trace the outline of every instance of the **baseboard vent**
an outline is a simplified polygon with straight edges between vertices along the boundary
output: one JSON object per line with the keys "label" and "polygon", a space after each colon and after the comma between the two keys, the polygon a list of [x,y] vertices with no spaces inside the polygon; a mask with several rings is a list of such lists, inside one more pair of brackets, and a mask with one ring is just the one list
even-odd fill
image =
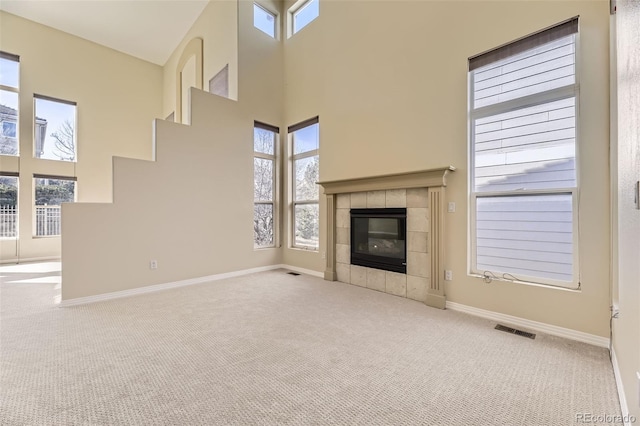
{"label": "baseboard vent", "polygon": [[287,274],[295,276],[299,276],[301,274],[294,272],[287,272]]}
{"label": "baseboard vent", "polygon": [[535,339],[536,334],[516,329],[499,324],[498,323],[495,327],[496,330],[507,332],[514,334],[532,339]]}

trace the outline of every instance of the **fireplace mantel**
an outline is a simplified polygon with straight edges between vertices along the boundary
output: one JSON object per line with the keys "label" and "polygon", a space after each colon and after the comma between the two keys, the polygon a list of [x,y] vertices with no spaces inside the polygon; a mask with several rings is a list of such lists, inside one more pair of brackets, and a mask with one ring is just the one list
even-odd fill
{"label": "fireplace mantel", "polygon": [[430,306],[444,309],[446,300],[444,293],[444,247],[445,191],[447,174],[456,170],[452,165],[438,168],[400,173],[357,178],[317,182],[323,187],[326,198],[327,220],[326,269],[324,275],[325,279],[331,281],[337,281],[336,262],[336,220],[337,198],[339,194],[368,193],[374,191],[405,190],[409,189],[426,188],[428,195],[428,257],[426,261],[429,265],[430,273],[428,279],[428,287],[423,302]]}
{"label": "fireplace mantel", "polygon": [[429,187],[446,186],[446,178],[448,173],[457,170],[452,166],[438,168],[384,175],[329,181],[322,181],[317,183],[324,188],[324,193],[328,195],[345,193],[362,192],[378,190],[403,189]]}

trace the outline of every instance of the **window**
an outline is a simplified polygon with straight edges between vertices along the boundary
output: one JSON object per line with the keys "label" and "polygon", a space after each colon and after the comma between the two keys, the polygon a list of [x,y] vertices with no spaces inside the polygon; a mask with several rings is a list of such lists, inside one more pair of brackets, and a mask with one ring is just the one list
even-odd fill
{"label": "window", "polygon": [[0,155],[8,155],[15,156],[19,155],[18,128],[18,115],[19,103],[18,99],[19,89],[19,56],[0,51],[0,137]]}
{"label": "window", "polygon": [[77,157],[76,140],[76,102],[61,100],[39,95],[34,95],[34,158],[75,162]]}
{"label": "window", "polygon": [[255,27],[273,38],[276,38],[276,15],[265,8],[261,6],[254,2],[254,25]]}
{"label": "window", "polygon": [[292,9],[291,13],[292,25],[292,34],[295,34],[319,16],[319,0],[309,0],[302,3],[299,7]]}
{"label": "window", "polygon": [[228,70],[228,63],[216,75],[210,79],[209,84],[209,93],[228,98],[229,96]]}
{"label": "window", "polygon": [[18,229],[17,225],[18,221],[18,205],[17,201],[18,193],[18,173],[0,173],[0,238],[16,238],[18,235]]}
{"label": "window", "polygon": [[273,126],[255,121],[254,128],[254,248],[276,247],[276,219],[277,215],[276,200],[277,176],[276,172],[277,164],[277,145],[279,129]]}
{"label": "window", "polygon": [[471,272],[491,278],[572,287],[579,283],[577,255],[577,200],[578,184],[576,164],[576,143],[578,86],[575,67],[578,18],[574,18],[557,25],[469,60],[470,110],[470,164]]}
{"label": "window", "polygon": [[65,202],[75,202],[76,183],[75,178],[40,175],[34,175],[35,201],[35,236],[58,236],[61,232],[61,204]]}
{"label": "window", "polygon": [[292,168],[291,172],[292,194],[293,240],[292,247],[314,250],[318,250],[319,246],[319,189],[316,183],[319,179],[319,121],[317,117],[289,127],[291,136]]}

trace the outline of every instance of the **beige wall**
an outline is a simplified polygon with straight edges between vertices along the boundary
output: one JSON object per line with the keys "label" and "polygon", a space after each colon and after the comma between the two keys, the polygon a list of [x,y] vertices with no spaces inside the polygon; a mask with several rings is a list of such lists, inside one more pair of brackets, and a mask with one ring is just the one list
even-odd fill
{"label": "beige wall", "polygon": [[613,321],[613,346],[617,359],[629,413],[640,419],[640,396],[638,392],[640,378],[635,377],[640,368],[640,212],[634,198],[633,189],[640,176],[640,96],[640,29],[637,25],[640,21],[640,1],[618,1],[618,12],[616,16],[617,52],[617,106],[617,123],[612,124],[617,127],[617,142],[612,149],[614,166],[613,177],[617,182],[614,210],[617,220],[614,254],[614,302],[620,309],[619,318]]}
{"label": "beige wall", "polygon": [[[229,64],[229,98],[237,100],[238,86],[237,72],[238,68],[238,23],[237,16],[238,2],[233,0],[214,0],[209,3],[167,61],[163,69],[163,119],[176,110],[176,75],[178,63],[185,48],[193,38],[203,38],[203,90],[208,91],[210,79],[220,71],[225,65]],[[179,121],[178,116],[175,121]]]}
{"label": "beige wall", "polygon": [[[191,126],[157,120],[156,125],[156,162],[116,158],[114,170],[114,204],[92,204],[78,203],[63,208],[63,277],[62,296],[64,300],[275,264],[282,262],[280,248],[253,250],[253,121],[257,120],[276,125],[282,122],[282,45],[253,27],[252,3],[243,1],[236,4],[237,17],[226,15],[218,18],[238,22],[238,102],[192,89]],[[186,37],[181,46],[199,34],[204,34],[204,63],[217,44],[229,41],[208,39],[202,26],[216,25],[216,21],[199,19]],[[165,77],[165,93],[175,93],[174,79]],[[88,241],[86,235],[92,227],[91,223],[100,223],[100,230]],[[165,67],[165,76],[173,72],[172,58]],[[152,258],[158,261],[158,270],[150,270],[149,262]],[[205,15],[215,19],[216,14],[207,9]],[[182,53],[179,47],[171,58],[180,57]],[[212,76],[205,71],[205,79]]]}
{"label": "beige wall", "polygon": [[[86,202],[111,201],[111,188],[112,155],[117,155],[138,158],[150,158],[152,150],[152,122],[161,112],[162,69],[158,66],[48,27],[0,11],[0,49],[20,56],[20,152],[24,154],[19,159],[3,157],[1,168],[6,171],[19,171],[21,176],[19,192],[20,229],[19,253],[16,240],[0,240],[0,257],[3,261],[60,256],[60,237],[33,238],[32,219],[33,192],[31,176],[36,173],[78,177],[77,200]],[[33,93],[77,102],[77,129],[78,163],[70,163],[32,158],[33,124]]]}
{"label": "beige wall", "polygon": [[[535,1],[377,2],[325,1],[320,3],[320,17],[285,42],[285,118],[287,125],[315,115],[320,116],[320,180],[330,180],[431,168],[452,165],[459,169],[450,176],[447,198],[457,203],[457,212],[447,215],[446,266],[453,271],[454,280],[447,283],[445,291],[450,301],[608,337],[609,299],[609,202],[608,143],[609,138],[608,35],[608,1],[539,2]],[[484,283],[481,279],[467,276],[467,57],[579,14],[581,23],[580,87],[580,166],[581,190],[579,247],[582,291],[574,292],[502,282]],[[324,263],[321,251],[313,254],[285,248],[284,262],[322,271]]]}

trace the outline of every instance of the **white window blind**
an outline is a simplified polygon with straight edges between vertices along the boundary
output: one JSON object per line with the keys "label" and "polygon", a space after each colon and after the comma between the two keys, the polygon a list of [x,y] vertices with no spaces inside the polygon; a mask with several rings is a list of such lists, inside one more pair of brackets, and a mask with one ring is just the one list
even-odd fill
{"label": "white window blind", "polygon": [[470,175],[472,247],[471,271],[492,278],[574,287],[578,284],[577,263],[577,211],[576,206],[578,184],[576,167],[577,107],[576,51],[577,17],[558,25],[561,31],[553,27],[518,41],[514,48],[507,45],[487,54],[490,58],[470,58],[470,108],[471,171]]}

